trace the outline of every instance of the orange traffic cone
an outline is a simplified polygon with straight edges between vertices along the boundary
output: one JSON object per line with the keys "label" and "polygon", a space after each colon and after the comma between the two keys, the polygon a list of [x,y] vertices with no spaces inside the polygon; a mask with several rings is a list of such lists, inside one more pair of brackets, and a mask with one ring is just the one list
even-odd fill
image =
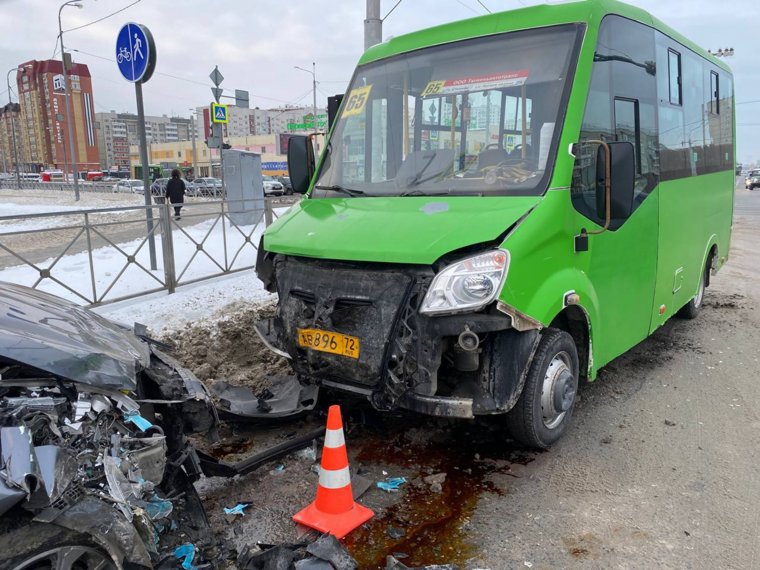
{"label": "orange traffic cone", "polygon": [[330,533],[341,538],[374,516],[373,511],[357,503],[353,499],[349,468],[344,436],[340,409],[339,405],[331,405],[328,411],[327,426],[315,501],[295,515],[292,520],[325,533]]}

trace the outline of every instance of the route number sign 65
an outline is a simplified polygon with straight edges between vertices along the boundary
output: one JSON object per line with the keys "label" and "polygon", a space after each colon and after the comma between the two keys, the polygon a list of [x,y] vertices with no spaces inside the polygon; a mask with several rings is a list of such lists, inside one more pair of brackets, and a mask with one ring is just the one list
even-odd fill
{"label": "route number sign 65", "polygon": [[370,92],[372,88],[372,84],[366,86],[354,89],[350,92],[345,104],[342,116],[345,117],[360,115],[363,111],[369,97]]}

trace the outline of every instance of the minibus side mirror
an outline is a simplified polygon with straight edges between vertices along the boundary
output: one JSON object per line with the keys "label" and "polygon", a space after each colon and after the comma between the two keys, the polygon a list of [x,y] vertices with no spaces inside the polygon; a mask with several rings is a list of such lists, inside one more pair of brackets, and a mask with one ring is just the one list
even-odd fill
{"label": "minibus side mirror", "polygon": [[[630,216],[633,209],[634,188],[635,180],[635,157],[633,145],[629,142],[609,142],[598,147],[596,165],[596,199],[597,215],[606,221],[605,229],[611,219],[624,219]],[[609,211],[607,202],[609,199]]]}
{"label": "minibus side mirror", "polygon": [[288,143],[287,158],[289,174],[294,193],[305,194],[309,189],[310,181],[315,169],[315,159],[313,146],[308,136],[298,135],[294,135],[289,138]]}

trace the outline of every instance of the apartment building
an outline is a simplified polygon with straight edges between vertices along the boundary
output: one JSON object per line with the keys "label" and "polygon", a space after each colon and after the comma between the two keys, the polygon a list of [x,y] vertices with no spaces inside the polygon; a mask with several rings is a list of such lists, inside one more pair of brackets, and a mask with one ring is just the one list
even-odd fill
{"label": "apartment building", "polygon": [[[15,172],[16,168],[15,156],[13,148],[13,132],[21,123],[20,106],[16,103],[9,103],[4,106],[0,107],[0,172],[6,173]],[[21,164],[24,153],[23,142],[17,131],[16,140],[16,146]]]}
{"label": "apartment building", "polygon": [[100,168],[100,162],[94,126],[94,103],[91,76],[86,64],[74,63],[68,71],[72,114],[70,118],[67,107],[62,62],[57,60],[32,60],[18,66],[16,81],[20,107],[20,119],[16,126],[17,137],[22,141],[23,152],[18,156],[23,170],[38,171],[48,168],[63,169],[70,173],[71,152],[67,130],[69,121],[73,130],[79,172]]}
{"label": "apartment building", "polygon": [[[95,113],[95,122],[100,152],[102,169],[127,169],[130,164],[130,146],[139,144],[137,115],[130,113],[118,113],[112,111]],[[145,116],[146,141],[150,144],[160,144],[191,140],[194,134],[193,123],[190,118],[180,117],[171,117],[165,116]]]}
{"label": "apartment building", "polygon": [[[293,107],[269,109],[255,108],[251,109],[229,105],[228,109],[229,123],[224,125],[224,139],[231,138],[285,133],[296,134],[302,134],[313,131],[312,107]],[[197,124],[202,126],[201,139],[207,139],[211,124],[208,106],[196,108]],[[325,108],[317,108],[318,129],[322,132],[326,129],[327,116]]]}

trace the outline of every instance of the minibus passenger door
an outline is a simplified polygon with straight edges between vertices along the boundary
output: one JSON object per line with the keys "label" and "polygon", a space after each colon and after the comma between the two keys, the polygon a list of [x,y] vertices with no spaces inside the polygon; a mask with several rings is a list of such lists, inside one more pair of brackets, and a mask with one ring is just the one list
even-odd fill
{"label": "minibus passenger door", "polygon": [[651,201],[633,217],[636,174],[636,158],[633,145],[629,142],[609,142],[594,140],[576,146],[575,153],[580,166],[573,190],[573,201],[576,208],[597,225],[595,230],[591,224],[582,226],[582,230],[576,235],[575,246],[579,267],[585,267],[597,298],[598,322],[595,332],[595,359],[604,364],[646,337],[648,333],[656,270],[657,228],[656,201]]}

